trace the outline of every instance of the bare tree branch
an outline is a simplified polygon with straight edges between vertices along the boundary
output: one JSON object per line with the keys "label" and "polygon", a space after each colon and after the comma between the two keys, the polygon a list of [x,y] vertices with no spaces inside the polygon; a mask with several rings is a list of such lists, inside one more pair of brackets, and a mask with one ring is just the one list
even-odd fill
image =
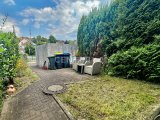
{"label": "bare tree branch", "polygon": [[2,24],[0,29],[2,30],[8,18],[8,13],[5,13],[3,18],[0,20],[2,20]]}

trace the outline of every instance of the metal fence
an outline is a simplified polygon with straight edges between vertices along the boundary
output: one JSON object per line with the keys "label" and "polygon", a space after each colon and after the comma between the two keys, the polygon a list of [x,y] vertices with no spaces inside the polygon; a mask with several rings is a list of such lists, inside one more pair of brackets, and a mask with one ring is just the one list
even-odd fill
{"label": "metal fence", "polygon": [[27,56],[27,61],[32,62],[36,62],[36,56]]}

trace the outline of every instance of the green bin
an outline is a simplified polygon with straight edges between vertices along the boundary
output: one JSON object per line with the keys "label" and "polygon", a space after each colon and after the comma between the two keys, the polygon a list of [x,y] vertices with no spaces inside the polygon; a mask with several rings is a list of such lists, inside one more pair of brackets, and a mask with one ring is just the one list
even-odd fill
{"label": "green bin", "polygon": [[55,55],[57,59],[56,60],[58,67],[59,68],[66,68],[70,67],[70,63],[69,58],[70,60],[70,54],[68,53],[63,53],[65,54],[61,54]]}
{"label": "green bin", "polygon": [[56,55],[55,58],[55,65],[57,69],[61,69],[62,68],[61,57]]}
{"label": "green bin", "polygon": [[54,70],[56,69],[55,62],[55,56],[50,56],[52,57],[48,57],[49,61],[49,69]]}
{"label": "green bin", "polygon": [[69,53],[65,53],[63,54],[59,54],[49,57],[48,56],[49,62],[49,69],[53,70],[57,69],[66,68],[70,67],[70,63],[69,58],[70,60],[70,54]]}

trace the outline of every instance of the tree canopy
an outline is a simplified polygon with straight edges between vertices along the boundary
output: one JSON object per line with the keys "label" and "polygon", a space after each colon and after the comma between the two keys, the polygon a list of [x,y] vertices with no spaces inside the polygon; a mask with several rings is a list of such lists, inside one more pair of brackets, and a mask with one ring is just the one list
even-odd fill
{"label": "tree canopy", "polygon": [[40,45],[48,43],[48,39],[39,35],[36,37],[32,38],[32,43],[33,41],[36,45]]}
{"label": "tree canopy", "polygon": [[154,40],[154,36],[160,34],[160,0],[149,0],[151,1],[145,0],[114,0],[111,4],[110,6],[106,5],[98,9],[93,9],[88,16],[82,16],[81,20],[79,25],[77,38],[78,42],[79,52],[81,56],[93,56],[95,51],[96,52],[97,52],[98,44],[101,44],[101,51],[103,51],[103,53],[107,53],[109,56],[116,52],[116,50],[111,50],[115,47],[120,47],[116,49],[128,49],[132,46],[143,46],[141,45],[152,43]]}
{"label": "tree canopy", "polygon": [[110,75],[121,76],[128,78],[133,78],[149,80],[156,81],[160,80],[160,52],[159,54],[160,48],[160,0],[114,0],[110,5],[106,5],[101,7],[97,9],[97,8],[93,9],[87,16],[82,16],[78,29],[77,39],[78,47],[78,53],[80,56],[101,57],[105,54],[108,56],[108,68],[105,72]]}
{"label": "tree canopy", "polygon": [[29,55],[35,55],[35,46],[34,46],[30,44],[28,44],[25,48],[25,53],[27,53]]}
{"label": "tree canopy", "polygon": [[50,35],[48,41],[50,43],[56,43],[57,40],[56,39],[53,35]]}

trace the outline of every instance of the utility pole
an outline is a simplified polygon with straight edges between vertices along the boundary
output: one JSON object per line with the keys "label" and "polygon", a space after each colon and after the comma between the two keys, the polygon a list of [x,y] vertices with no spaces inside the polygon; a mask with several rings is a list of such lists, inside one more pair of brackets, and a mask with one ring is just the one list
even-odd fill
{"label": "utility pole", "polygon": [[15,28],[14,24],[13,26],[12,24],[13,30],[13,34],[16,35]]}
{"label": "utility pole", "polygon": [[15,27],[16,26],[12,25],[13,31],[13,40],[15,43],[16,39],[15,41],[16,36]]}
{"label": "utility pole", "polygon": [[[31,44],[31,28],[29,28],[29,33],[30,39],[29,40],[29,44]],[[29,49],[29,56],[30,54],[30,47]]]}
{"label": "utility pole", "polygon": [[[32,38],[31,37],[32,33],[31,30],[31,26],[29,29],[30,41],[30,45],[32,45]],[[29,47],[29,54],[31,54],[31,49]],[[33,60],[33,55],[31,55],[32,58],[31,59]]]}
{"label": "utility pole", "polygon": [[29,28],[29,30],[30,40],[31,42],[31,28]]}

